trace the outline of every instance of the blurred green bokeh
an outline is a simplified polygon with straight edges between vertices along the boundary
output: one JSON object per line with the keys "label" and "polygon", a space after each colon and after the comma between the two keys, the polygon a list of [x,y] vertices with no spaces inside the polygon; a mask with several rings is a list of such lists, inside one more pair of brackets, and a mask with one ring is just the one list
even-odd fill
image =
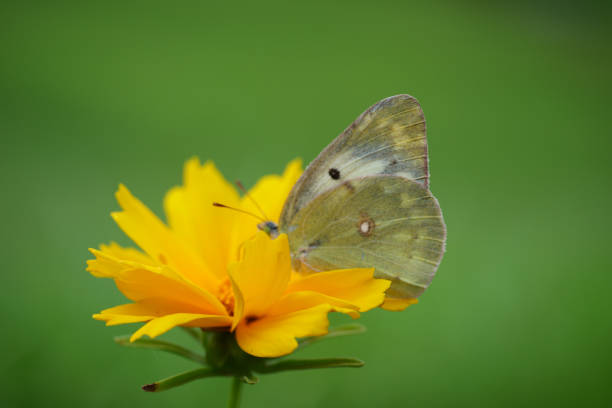
{"label": "blurred green bokeh", "polygon": [[[281,171],[289,160],[299,156],[309,161],[366,108],[386,96],[407,92],[421,100],[428,122],[433,193],[440,199],[449,231],[448,250],[435,281],[418,305],[400,313],[373,311],[360,320],[369,328],[365,335],[329,341],[300,353],[300,357],[351,356],[366,360],[365,368],[289,373],[261,378],[260,384],[246,388],[244,407],[606,406],[612,397],[611,315],[609,301],[612,285],[610,248],[611,167],[610,101],[612,65],[610,11],[603,3],[401,2],[317,2],[184,3],[171,7],[165,3],[3,2],[0,30],[0,117],[2,197],[2,328],[1,391],[3,406],[224,407],[229,387],[229,379],[205,380],[162,394],[145,394],[138,386],[192,367],[187,362],[162,354],[121,348],[112,342],[113,336],[132,332],[136,326],[105,327],[90,314],[125,301],[110,281],[95,279],[85,272],[86,249],[111,240],[130,244],[108,216],[117,206],[112,195],[121,181],[160,215],[164,191],[180,182],[183,161],[192,156],[214,160],[229,180],[240,179],[251,186],[259,176]],[[164,337],[184,340],[178,332]]]}

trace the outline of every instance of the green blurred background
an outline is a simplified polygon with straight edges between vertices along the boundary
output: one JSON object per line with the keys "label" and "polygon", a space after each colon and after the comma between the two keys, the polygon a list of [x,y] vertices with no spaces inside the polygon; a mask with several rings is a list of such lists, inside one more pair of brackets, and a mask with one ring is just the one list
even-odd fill
{"label": "green blurred background", "polygon": [[[75,2],[3,3],[0,30],[0,116],[2,199],[2,358],[0,362],[2,406],[224,407],[229,389],[228,379],[211,379],[159,394],[145,394],[138,386],[192,367],[187,362],[161,353],[124,349],[113,343],[113,336],[132,332],[136,326],[105,327],[90,314],[124,301],[110,281],[95,279],[84,271],[89,248],[113,240],[129,244],[108,214],[117,207],[112,194],[121,181],[161,216],[162,194],[180,181],[183,162],[191,156],[214,160],[229,180],[240,179],[251,186],[259,176],[282,171],[288,160],[299,156],[308,162],[366,108],[384,97],[406,92],[420,99],[428,121],[432,190],[440,200],[449,230],[448,249],[435,281],[418,305],[398,314],[376,310],[360,319],[369,329],[362,336],[333,340],[301,352],[300,356],[356,356],[368,362],[364,368],[289,373],[265,377],[245,391],[244,407],[407,406],[604,406],[610,404],[612,371],[610,298],[612,277],[609,241],[611,193],[610,172],[611,11],[604,3],[552,2],[361,2],[181,2],[169,7],[165,2],[95,3]],[[190,342],[179,332],[164,337]]]}

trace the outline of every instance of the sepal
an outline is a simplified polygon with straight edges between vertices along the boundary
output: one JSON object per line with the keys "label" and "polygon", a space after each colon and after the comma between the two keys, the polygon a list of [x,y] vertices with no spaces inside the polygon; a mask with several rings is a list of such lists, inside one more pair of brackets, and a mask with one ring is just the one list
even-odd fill
{"label": "sepal", "polygon": [[158,392],[167,390],[187,383],[198,379],[210,377],[219,376],[220,374],[210,367],[206,367],[184,372],[146,385],[142,386],[142,390],[149,392]]}
{"label": "sepal", "polygon": [[351,367],[356,368],[362,367],[365,363],[359,359],[349,358],[323,358],[321,359],[294,359],[282,360],[278,362],[266,365],[261,372],[267,374],[285,371],[290,371],[314,369],[329,368]]}
{"label": "sepal", "polygon": [[[152,339],[139,339],[133,342],[128,341],[130,336],[115,337],[115,342],[126,347],[148,349],[168,352],[182,357],[202,365],[202,367],[175,375],[143,386],[143,390],[149,392],[157,392],[167,390],[199,379],[211,377],[234,377],[234,383],[256,384],[260,380],[253,374],[271,374],[286,371],[349,367],[354,368],[362,367],[365,363],[359,359],[351,358],[289,359],[283,357],[273,358],[262,358],[253,356],[244,352],[237,343],[233,333],[225,331],[210,331],[204,332],[197,329],[184,329],[188,334],[201,344],[205,350],[204,355],[192,351],[182,346],[164,341]],[[340,326],[330,329],[326,335],[306,338],[299,341],[299,348],[306,347],[325,339],[362,333],[366,330],[363,325],[354,323]]]}
{"label": "sepal", "polygon": [[125,347],[149,349],[167,352],[177,355],[200,364],[206,364],[206,358],[202,355],[191,351],[183,347],[173,343],[152,339],[140,338],[130,343],[130,335],[120,336],[113,338],[116,343]]}
{"label": "sepal", "polygon": [[299,347],[300,349],[318,342],[322,340],[338,337],[352,335],[364,333],[366,331],[366,327],[364,325],[357,323],[350,323],[330,329],[326,335],[311,337],[309,337],[299,340]]}

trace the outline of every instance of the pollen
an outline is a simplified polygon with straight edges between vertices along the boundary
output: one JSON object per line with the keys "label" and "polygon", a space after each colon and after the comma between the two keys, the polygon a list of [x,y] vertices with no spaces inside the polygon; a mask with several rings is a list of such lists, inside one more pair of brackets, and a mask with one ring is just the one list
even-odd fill
{"label": "pollen", "polygon": [[225,307],[229,315],[233,315],[234,307],[234,301],[235,303],[232,285],[228,277],[221,282],[219,286],[218,293],[219,293],[218,297],[221,302]]}

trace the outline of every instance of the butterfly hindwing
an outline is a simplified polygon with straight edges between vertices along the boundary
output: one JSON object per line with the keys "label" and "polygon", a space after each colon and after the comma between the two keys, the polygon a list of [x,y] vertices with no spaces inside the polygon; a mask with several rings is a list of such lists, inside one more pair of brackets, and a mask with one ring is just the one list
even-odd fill
{"label": "butterfly hindwing", "polygon": [[293,260],[301,262],[307,268],[315,271],[357,267],[375,267],[375,276],[392,280],[392,285],[387,292],[388,297],[405,298],[418,297],[431,282],[444,252],[446,232],[439,205],[429,190],[420,183],[403,177],[382,175],[348,180],[314,198],[301,209],[288,225],[282,227],[288,234]]}
{"label": "butterfly hindwing", "polygon": [[307,168],[292,190],[284,206],[280,221],[281,227],[288,224],[304,206],[316,197],[348,180],[378,175],[397,175],[414,181],[428,187],[428,169],[426,127],[423,112],[417,100],[409,95],[398,95],[384,99],[367,110],[361,115],[318,156]]}

